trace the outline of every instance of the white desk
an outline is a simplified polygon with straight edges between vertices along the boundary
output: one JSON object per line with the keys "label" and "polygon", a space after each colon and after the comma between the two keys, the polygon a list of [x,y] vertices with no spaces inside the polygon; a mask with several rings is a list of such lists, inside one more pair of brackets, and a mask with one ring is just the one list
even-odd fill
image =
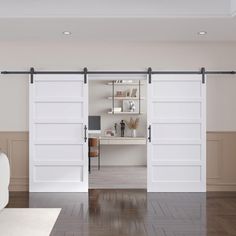
{"label": "white desk", "polygon": [[144,137],[116,137],[102,136],[104,137],[100,137],[100,145],[145,145],[146,143],[146,138]]}
{"label": "white desk", "polygon": [[[134,137],[136,138],[130,137],[120,137],[104,136],[96,137],[100,140],[99,144],[99,148],[98,165],[100,170],[100,161],[101,151],[100,146],[103,145],[146,145],[146,138],[144,137]],[[89,157],[89,170],[90,172],[91,161]]]}

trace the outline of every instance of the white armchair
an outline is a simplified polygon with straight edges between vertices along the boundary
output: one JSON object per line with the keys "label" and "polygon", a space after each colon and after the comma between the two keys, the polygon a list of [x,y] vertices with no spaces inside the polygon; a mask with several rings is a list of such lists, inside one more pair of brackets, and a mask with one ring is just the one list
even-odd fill
{"label": "white armchair", "polygon": [[9,198],[9,190],[8,190],[10,179],[10,171],[9,162],[7,156],[3,153],[0,152],[0,210],[1,210],[8,204]]}

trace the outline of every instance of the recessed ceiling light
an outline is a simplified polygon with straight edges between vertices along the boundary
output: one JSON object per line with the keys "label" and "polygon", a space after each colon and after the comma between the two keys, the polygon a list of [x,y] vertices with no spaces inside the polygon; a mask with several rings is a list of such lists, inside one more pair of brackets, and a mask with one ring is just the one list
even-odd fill
{"label": "recessed ceiling light", "polygon": [[205,31],[202,31],[198,32],[198,35],[206,35],[208,33]]}
{"label": "recessed ceiling light", "polygon": [[63,34],[66,35],[70,35],[73,34],[69,31],[64,31]]}

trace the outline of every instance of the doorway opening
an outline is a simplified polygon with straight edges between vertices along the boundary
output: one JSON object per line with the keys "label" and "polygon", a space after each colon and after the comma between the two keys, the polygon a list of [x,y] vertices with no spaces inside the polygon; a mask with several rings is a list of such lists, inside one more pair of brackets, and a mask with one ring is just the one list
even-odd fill
{"label": "doorway opening", "polygon": [[116,77],[110,77],[105,76],[97,78],[89,78],[88,86],[89,108],[88,142],[89,170],[89,189],[147,189],[147,95],[147,91],[146,76],[124,76]]}

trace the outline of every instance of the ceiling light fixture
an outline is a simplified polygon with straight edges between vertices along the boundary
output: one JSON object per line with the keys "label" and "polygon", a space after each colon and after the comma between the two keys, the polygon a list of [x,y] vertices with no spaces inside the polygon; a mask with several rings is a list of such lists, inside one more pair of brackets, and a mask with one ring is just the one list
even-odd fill
{"label": "ceiling light fixture", "polygon": [[202,36],[207,34],[207,32],[205,31],[204,31],[197,32],[199,33],[197,34]]}
{"label": "ceiling light fixture", "polygon": [[69,31],[64,31],[63,34],[66,35],[70,35],[73,34]]}

